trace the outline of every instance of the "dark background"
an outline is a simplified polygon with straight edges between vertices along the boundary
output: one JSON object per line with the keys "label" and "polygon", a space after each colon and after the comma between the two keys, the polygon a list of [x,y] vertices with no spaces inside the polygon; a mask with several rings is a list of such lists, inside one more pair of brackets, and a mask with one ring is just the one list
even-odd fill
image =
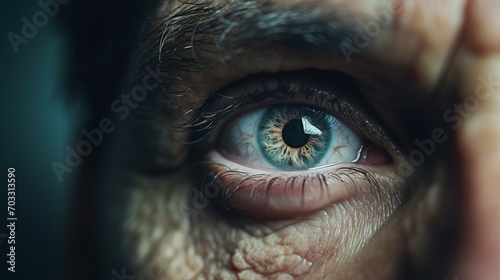
{"label": "dark background", "polygon": [[[67,99],[71,91],[68,85],[68,44],[64,26],[58,18],[64,16],[64,9],[73,3],[60,5],[60,11],[48,20],[46,25],[38,29],[38,33],[25,44],[19,45],[19,52],[16,54],[7,36],[11,32],[21,36],[23,24],[21,18],[26,17],[31,21],[35,13],[42,10],[37,1],[28,0],[2,1],[0,5],[1,16],[0,63],[1,122],[0,175],[1,180],[0,189],[0,279],[69,279],[65,273],[64,260],[67,256],[68,236],[72,191],[75,180],[68,174],[63,175],[63,182],[59,181],[51,165],[55,161],[65,163],[66,146],[76,147],[74,136],[84,128],[83,116],[86,108],[83,101]],[[7,239],[3,238],[7,233],[7,170],[10,166],[16,168],[16,215],[18,219],[16,223],[16,272],[12,273],[7,270]]]}

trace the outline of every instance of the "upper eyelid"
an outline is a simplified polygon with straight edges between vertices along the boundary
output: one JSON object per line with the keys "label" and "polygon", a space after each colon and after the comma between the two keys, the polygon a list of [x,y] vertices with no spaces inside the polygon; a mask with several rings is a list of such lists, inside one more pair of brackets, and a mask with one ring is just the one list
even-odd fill
{"label": "upper eyelid", "polygon": [[[222,93],[213,95],[199,109],[191,111],[193,115],[187,123],[183,124],[178,128],[192,133],[191,142],[198,143],[208,137],[216,128],[220,129],[219,122],[230,118],[228,116],[238,115],[247,110],[264,106],[263,102],[268,98],[267,105],[271,104],[270,98],[277,98],[272,103],[288,103],[296,97],[294,104],[302,100],[304,105],[314,106],[321,110],[325,110],[346,123],[350,127],[376,144],[392,151],[397,154],[402,153],[389,134],[378,121],[365,108],[366,104],[362,104],[357,95],[348,88],[337,85],[338,90],[335,94],[323,92],[325,85],[315,84],[310,80],[302,78],[309,72],[298,71],[300,72],[271,74],[265,75],[272,79],[280,80],[276,76],[281,76],[283,87],[265,88],[267,90],[288,90],[298,96],[283,95],[277,96],[281,93],[266,92],[256,95],[252,91],[244,93],[230,93],[240,88],[222,90]],[[297,79],[295,84],[291,84],[295,77],[302,77]],[[327,72],[330,76],[335,77],[335,73]],[[253,79],[258,84],[261,78]],[[257,101],[251,99],[258,95]],[[236,84],[245,82],[237,81]],[[310,97],[305,97],[306,92]],[[326,104],[333,107],[328,108]],[[311,98],[307,100],[303,98]]]}

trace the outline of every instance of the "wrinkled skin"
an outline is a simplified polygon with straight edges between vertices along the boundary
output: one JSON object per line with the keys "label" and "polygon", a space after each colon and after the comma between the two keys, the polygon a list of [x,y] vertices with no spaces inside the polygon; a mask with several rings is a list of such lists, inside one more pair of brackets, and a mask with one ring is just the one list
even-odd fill
{"label": "wrinkled skin", "polygon": [[[496,187],[500,179],[500,112],[500,23],[498,16],[500,1],[490,0],[426,0],[408,1],[398,3],[391,26],[374,38],[377,46],[368,62],[354,53],[352,63],[318,54],[307,53],[277,54],[271,50],[255,55],[254,51],[243,52],[236,60],[212,61],[215,71],[201,71],[186,77],[177,87],[191,87],[192,100],[188,106],[199,107],[209,93],[250,74],[310,68],[340,70],[371,84],[374,94],[366,93],[365,98],[376,103],[375,93],[386,92],[392,98],[395,91],[421,103],[414,108],[405,109],[408,104],[396,104],[405,110],[415,110],[434,119],[441,119],[444,111],[475,93],[479,84],[478,77],[492,78],[491,96],[486,99],[455,128],[449,128],[449,139],[439,147],[428,177],[418,181],[414,192],[404,196],[398,164],[402,164],[395,154],[388,151],[393,157],[391,179],[385,182],[379,196],[370,191],[363,191],[345,200],[313,212],[279,219],[244,218],[224,214],[211,203],[193,214],[181,207],[190,204],[197,182],[190,173],[191,167],[181,166],[177,172],[162,176],[133,175],[123,180],[120,170],[104,184],[117,185],[125,200],[118,206],[123,216],[123,244],[138,279],[422,279],[498,279],[500,270],[500,190]],[[374,12],[389,5],[385,0],[335,1],[314,1],[322,9],[345,9],[369,20]],[[171,162],[183,162],[189,147],[172,140],[187,137],[184,132],[166,132],[163,147]],[[158,14],[165,17],[179,3],[167,0]],[[118,134],[113,139],[118,145],[123,138]],[[134,132],[123,128],[121,135]],[[108,153],[113,167],[114,153]],[[376,112],[383,116],[383,108]]]}

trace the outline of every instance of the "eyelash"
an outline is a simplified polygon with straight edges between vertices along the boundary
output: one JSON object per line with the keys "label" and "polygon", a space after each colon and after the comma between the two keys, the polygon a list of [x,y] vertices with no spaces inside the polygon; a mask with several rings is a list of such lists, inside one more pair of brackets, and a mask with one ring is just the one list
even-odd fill
{"label": "eyelash", "polygon": [[[373,122],[367,123],[365,118],[361,118],[358,112],[360,108],[354,108],[351,103],[362,103],[362,100],[351,96],[350,98],[340,98],[332,93],[317,89],[318,85],[308,77],[318,75],[316,71],[306,71],[305,77],[301,74],[296,73],[292,76],[298,76],[298,80],[291,77],[286,77],[287,73],[281,73],[274,77],[271,85],[262,84],[260,88],[245,89],[234,97],[226,92],[217,92],[210,97],[201,108],[189,110],[185,115],[194,115],[189,121],[173,129],[180,131],[189,131],[192,135],[191,140],[185,144],[197,144],[209,137],[224,119],[236,112],[238,115],[255,108],[255,104],[259,104],[258,107],[284,102],[297,103],[313,106],[321,109],[348,123],[361,134],[366,134],[365,131],[369,131],[370,136],[374,136],[382,141],[389,139],[382,139],[384,135],[383,130],[380,126]],[[338,80],[346,78],[343,74],[335,73],[334,75],[341,76]],[[252,79],[258,81],[262,79],[261,75]],[[342,83],[339,87],[343,87],[344,81]]]}
{"label": "eyelash", "polygon": [[[306,185],[315,185],[316,191],[322,194],[326,191],[329,193],[327,186],[329,185],[328,181],[339,181],[344,184],[351,183],[351,187],[346,187],[349,193],[356,193],[358,187],[355,181],[360,179],[366,181],[370,188],[370,192],[375,194],[380,198],[382,197],[381,186],[378,182],[374,173],[357,167],[341,167],[326,173],[318,173],[314,175],[304,175],[290,176],[285,179],[280,177],[274,177],[270,174],[249,174],[245,172],[230,169],[229,167],[219,163],[210,163],[212,167],[217,165],[222,168],[227,168],[228,170],[215,173],[205,172],[205,177],[200,186],[200,193],[204,190],[210,189],[219,190],[220,197],[216,204],[220,206],[226,213],[230,215],[234,214],[240,217],[251,216],[252,213],[246,213],[235,207],[230,202],[231,198],[238,193],[251,187],[251,194],[258,188],[265,188],[265,195],[262,199],[264,202],[264,207],[268,208],[269,195],[270,191],[280,183],[284,183],[286,194],[295,188],[300,187],[301,194],[300,198],[302,207],[306,196],[305,191]],[[224,183],[224,177],[233,177],[230,183]],[[258,213],[269,218],[273,218],[272,214]]]}
{"label": "eyelash", "polygon": [[[205,155],[216,146],[218,133],[226,120],[256,108],[260,108],[267,105],[293,102],[320,108],[344,121],[354,130],[380,145],[384,143],[392,143],[379,124],[368,117],[365,106],[352,89],[345,89],[346,80],[344,75],[337,73],[338,87],[347,91],[353,96],[346,97],[339,91],[334,90],[324,91],[322,85],[332,88],[329,82],[319,82],[317,71],[293,73],[266,74],[251,78],[247,86],[241,87],[241,82],[236,85],[236,89],[229,85],[226,90],[213,94],[201,108],[185,113],[195,115],[188,122],[177,128],[182,131],[187,131],[192,134],[189,143],[192,149],[191,162],[200,162]],[[319,192],[327,191],[328,181],[337,180],[343,184],[352,183],[352,187],[348,187],[347,193],[356,192],[357,187],[356,182],[361,179],[367,182],[373,192],[377,193],[381,190],[375,173],[358,167],[341,167],[328,171],[326,175],[321,173],[310,172],[306,174],[294,175],[287,174],[286,178],[278,177],[263,173],[261,174],[250,173],[233,169],[229,166],[214,161],[209,162],[199,189],[204,189],[208,185],[222,191],[219,200],[227,212],[238,212],[236,208],[232,207],[230,200],[239,192],[243,191],[250,186],[252,190],[250,196],[258,188],[265,188],[264,204],[266,206],[270,191],[278,184],[284,184],[286,194],[300,187],[302,205],[304,200],[304,189],[306,185],[316,184]],[[223,180],[229,176],[232,180]],[[219,172],[212,172],[217,168]]]}

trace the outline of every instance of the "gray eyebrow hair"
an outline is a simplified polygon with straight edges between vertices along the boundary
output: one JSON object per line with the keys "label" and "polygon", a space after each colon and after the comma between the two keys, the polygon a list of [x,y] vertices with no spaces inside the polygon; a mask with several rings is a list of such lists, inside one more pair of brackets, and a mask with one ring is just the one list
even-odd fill
{"label": "gray eyebrow hair", "polygon": [[364,26],[365,22],[341,7],[326,11],[307,3],[281,5],[271,1],[253,1],[233,0],[225,5],[214,6],[212,1],[197,1],[193,3],[184,3],[156,24],[149,33],[145,35],[145,40],[150,42],[149,46],[143,50],[142,62],[147,55],[149,64],[154,60],[162,62],[167,71],[178,71],[187,70],[199,63],[198,54],[208,53],[215,48],[219,53],[227,51],[227,55],[219,58],[223,60],[246,49],[266,50],[272,48],[281,47],[290,50],[301,50],[320,52],[335,56],[343,55],[340,44],[351,45],[357,31]]}

